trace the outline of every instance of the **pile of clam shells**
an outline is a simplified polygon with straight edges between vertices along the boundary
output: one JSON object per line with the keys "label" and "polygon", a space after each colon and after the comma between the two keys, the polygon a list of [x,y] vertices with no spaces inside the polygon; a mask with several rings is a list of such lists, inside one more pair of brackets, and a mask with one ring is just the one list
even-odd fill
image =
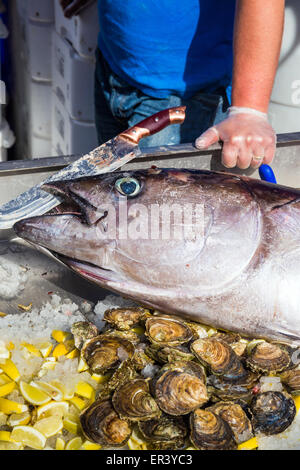
{"label": "pile of clam shells", "polygon": [[[107,310],[104,315],[107,327],[100,333],[91,322],[77,322],[72,327],[76,347],[81,350],[81,356],[92,372],[106,378],[98,387],[96,401],[82,412],[80,418],[82,430],[87,439],[103,446],[112,448],[125,446],[134,429],[146,443],[148,449],[184,449],[191,445],[197,449],[208,450],[236,449],[238,445],[258,434],[270,435],[281,433],[294,421],[296,410],[292,395],[300,393],[300,368],[293,361],[294,349],[284,344],[242,338],[235,333],[217,331],[193,322],[141,308],[118,308]],[[260,378],[264,376],[280,376],[283,387],[281,391],[271,390],[262,392]]]}

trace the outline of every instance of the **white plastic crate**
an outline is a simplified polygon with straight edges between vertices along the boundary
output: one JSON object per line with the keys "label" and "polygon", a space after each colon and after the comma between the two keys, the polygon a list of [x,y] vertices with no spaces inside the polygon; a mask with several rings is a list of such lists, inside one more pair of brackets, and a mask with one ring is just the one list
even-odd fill
{"label": "white plastic crate", "polygon": [[26,50],[27,58],[26,60],[28,71],[31,77],[37,80],[51,80],[52,74],[52,65],[51,61],[52,53],[52,42],[53,24],[42,22],[35,22],[27,19],[26,24]]}
{"label": "white plastic crate", "polygon": [[53,38],[53,56],[52,63],[53,89],[66,108],[68,112],[73,119],[94,122],[94,72],[95,64],[92,59],[82,57],[75,51],[68,41],[62,38],[54,31]]}
{"label": "white plastic crate", "polygon": [[46,139],[51,139],[51,108],[52,92],[51,83],[33,80],[31,77],[27,76],[27,88],[28,110],[30,123],[29,132]]}
{"label": "white plastic crate", "polygon": [[65,18],[59,0],[55,0],[55,28],[59,35],[69,40],[72,44],[74,48],[81,56],[94,57],[98,37],[99,27],[97,5],[96,1],[92,2],[90,6],[88,6],[79,14],[69,19]]}
{"label": "white plastic crate", "polygon": [[53,0],[23,0],[24,3],[27,3],[27,17],[31,19],[36,21],[47,22],[54,22],[54,4]]}
{"label": "white plastic crate", "polygon": [[29,143],[29,158],[33,159],[37,158],[41,158],[48,157],[52,156],[52,152],[51,139],[45,139],[32,133],[30,136]]}
{"label": "white plastic crate", "polygon": [[66,109],[56,95],[53,92],[52,101],[52,147],[57,150],[56,154],[62,155],[79,154],[83,154],[87,153],[93,149],[98,145],[95,124],[93,123],[75,120],[71,118]]}

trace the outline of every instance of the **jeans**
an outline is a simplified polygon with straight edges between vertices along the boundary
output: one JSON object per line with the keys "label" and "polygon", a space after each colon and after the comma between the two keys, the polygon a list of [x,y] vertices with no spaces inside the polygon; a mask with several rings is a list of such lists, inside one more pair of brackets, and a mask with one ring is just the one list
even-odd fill
{"label": "jeans", "polygon": [[199,92],[189,99],[184,99],[174,94],[164,99],[152,98],[129,84],[114,73],[109,66],[98,49],[96,53],[95,92],[95,118],[99,144],[100,145],[149,116],[167,108],[186,105],[186,118],[183,124],[177,124],[171,125],[158,133],[142,139],[139,145],[141,148],[193,142],[198,136],[208,128],[224,119],[226,111],[229,105],[224,88],[212,93]]}

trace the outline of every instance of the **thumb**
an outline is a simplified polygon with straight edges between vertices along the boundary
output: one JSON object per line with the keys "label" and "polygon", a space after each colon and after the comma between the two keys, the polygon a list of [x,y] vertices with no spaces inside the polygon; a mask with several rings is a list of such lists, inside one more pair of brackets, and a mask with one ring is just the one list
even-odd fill
{"label": "thumb", "polygon": [[202,149],[206,149],[207,148],[213,144],[219,141],[219,133],[216,127],[214,126],[213,126],[203,133],[196,139],[195,144],[196,148]]}

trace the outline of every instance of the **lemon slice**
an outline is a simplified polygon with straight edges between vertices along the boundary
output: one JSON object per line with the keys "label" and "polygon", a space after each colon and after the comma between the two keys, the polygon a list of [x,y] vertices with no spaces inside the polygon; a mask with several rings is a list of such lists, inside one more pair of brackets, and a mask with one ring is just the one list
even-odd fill
{"label": "lemon slice", "polygon": [[68,411],[69,407],[69,404],[65,401],[58,402],[54,401],[52,401],[44,405],[39,406],[37,410],[37,419],[40,419],[52,416],[57,416],[62,417],[66,415]]}
{"label": "lemon slice", "polygon": [[37,387],[27,383],[21,380],[20,385],[20,390],[23,397],[30,403],[34,405],[41,405],[46,403],[50,401],[51,399],[50,395],[43,390]]}
{"label": "lemon slice", "polygon": [[11,414],[15,413],[19,414],[28,411],[28,406],[5,398],[0,398],[0,411],[6,414]]}
{"label": "lemon slice", "polygon": [[76,386],[75,391],[76,394],[88,399],[91,399],[93,395],[94,391],[94,389],[89,383],[85,382],[78,382]]}
{"label": "lemon slice", "polygon": [[0,340],[0,359],[8,359],[10,356],[10,352],[7,348],[4,342],[5,341]]}
{"label": "lemon slice", "polygon": [[82,439],[79,437],[74,437],[74,438],[70,440],[67,444],[65,448],[65,450],[78,450],[82,445]]}
{"label": "lemon slice", "polygon": [[13,427],[15,426],[19,426],[28,424],[30,422],[31,416],[29,412],[27,411],[23,412],[25,413],[18,414],[14,414],[10,415],[8,419],[7,424]]}
{"label": "lemon slice", "polygon": [[46,443],[46,437],[42,433],[30,426],[15,426],[11,433],[11,439],[14,441],[19,442],[25,446],[27,446],[31,448],[40,450],[44,448]]}
{"label": "lemon slice", "polygon": [[97,444],[87,440],[82,444],[81,448],[84,450],[100,450],[102,448],[100,444]]}
{"label": "lemon slice", "polygon": [[7,375],[13,380],[17,382],[20,380],[20,374],[15,364],[9,359],[7,359],[1,366],[2,371]]}
{"label": "lemon slice", "polygon": [[1,385],[0,388],[0,397],[3,397],[11,393],[15,387],[16,385],[14,381],[12,381],[4,385]]}
{"label": "lemon slice", "polygon": [[64,450],[65,448],[65,442],[62,438],[58,437],[56,440],[55,450]]}
{"label": "lemon slice", "polygon": [[53,436],[61,431],[63,427],[63,424],[62,417],[58,416],[51,416],[38,420],[33,427],[37,430],[41,432],[42,434],[48,438],[52,436]]}
{"label": "lemon slice", "polygon": [[34,387],[36,387],[45,392],[54,400],[57,401],[62,401],[63,399],[63,395],[62,391],[53,385],[49,383],[40,381],[35,381],[30,384]]}

